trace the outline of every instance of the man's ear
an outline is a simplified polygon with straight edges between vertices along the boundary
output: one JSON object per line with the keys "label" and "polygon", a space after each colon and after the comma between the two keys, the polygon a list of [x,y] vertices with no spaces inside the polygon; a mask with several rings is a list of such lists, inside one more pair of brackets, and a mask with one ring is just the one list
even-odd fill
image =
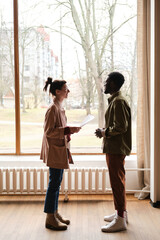
{"label": "man's ear", "polygon": [[117,91],[117,88],[118,90],[116,83],[115,85],[114,81],[111,81],[110,83],[110,87],[113,91]]}
{"label": "man's ear", "polygon": [[114,81],[110,81],[110,86],[112,89],[116,89],[114,88],[116,87]]}

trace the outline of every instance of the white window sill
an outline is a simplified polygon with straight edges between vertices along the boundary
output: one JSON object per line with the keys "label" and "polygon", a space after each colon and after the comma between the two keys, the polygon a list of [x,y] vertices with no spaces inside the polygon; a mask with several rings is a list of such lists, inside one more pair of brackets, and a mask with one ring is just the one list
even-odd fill
{"label": "white window sill", "polygon": [[[7,156],[1,155],[0,158],[0,166],[3,167],[41,167],[45,166],[45,165],[42,160],[39,159],[39,156],[19,156],[11,155]],[[73,155],[73,157],[74,165],[71,164],[70,167],[106,167],[106,164],[105,155]],[[125,166],[129,168],[136,168],[137,166],[137,156],[135,155],[131,155],[126,157],[126,161]]]}

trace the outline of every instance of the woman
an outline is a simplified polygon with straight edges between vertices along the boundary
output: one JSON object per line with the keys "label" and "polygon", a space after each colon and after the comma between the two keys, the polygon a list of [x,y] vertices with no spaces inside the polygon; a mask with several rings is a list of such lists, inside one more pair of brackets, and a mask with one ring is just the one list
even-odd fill
{"label": "woman", "polygon": [[44,125],[44,132],[41,152],[40,159],[44,159],[43,160],[49,168],[49,182],[45,200],[44,211],[47,214],[45,227],[54,230],[67,230],[67,225],[71,222],[68,220],[63,218],[58,212],[58,205],[59,191],[61,183],[63,176],[63,170],[69,168],[69,163],[73,163],[71,155],[69,148],[70,134],[78,133],[81,127],[67,127],[67,119],[65,114],[65,110],[63,109],[62,104],[63,100],[68,97],[69,90],[66,84],[66,80],[56,80],[52,81],[52,78],[48,78],[45,85],[43,90],[47,91],[48,86],[50,85],[49,92],[53,98],[53,102],[46,111]]}

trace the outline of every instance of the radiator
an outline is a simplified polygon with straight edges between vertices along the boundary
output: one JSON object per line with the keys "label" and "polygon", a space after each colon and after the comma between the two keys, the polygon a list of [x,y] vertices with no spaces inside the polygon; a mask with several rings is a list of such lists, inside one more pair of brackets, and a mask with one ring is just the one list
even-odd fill
{"label": "radiator", "polygon": [[[0,195],[7,194],[45,194],[47,189],[49,177],[49,172],[47,167],[35,168],[30,168],[0,168]],[[68,194],[103,194],[111,192],[108,173],[108,168],[72,168],[64,171],[63,179],[60,190],[60,194],[65,194],[66,198]],[[148,171],[151,169],[126,169],[126,171],[144,171],[144,170]],[[129,189],[125,192],[141,192],[141,190],[129,190]],[[145,191],[148,192],[150,191]]]}
{"label": "radiator", "polygon": [[[49,173],[48,168],[42,167],[44,168],[0,168],[0,194],[45,194],[47,189],[49,177]],[[103,194],[107,192],[106,185],[106,179],[108,174],[107,169],[103,168],[71,168],[73,169],[68,169],[64,171],[64,173],[60,191],[61,194]]]}

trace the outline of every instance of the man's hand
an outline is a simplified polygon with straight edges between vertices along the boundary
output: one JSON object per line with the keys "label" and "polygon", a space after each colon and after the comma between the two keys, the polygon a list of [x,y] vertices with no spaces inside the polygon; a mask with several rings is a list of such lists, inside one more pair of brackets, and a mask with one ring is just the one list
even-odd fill
{"label": "man's hand", "polygon": [[96,137],[101,138],[104,136],[104,130],[99,128],[95,130],[95,133]]}

